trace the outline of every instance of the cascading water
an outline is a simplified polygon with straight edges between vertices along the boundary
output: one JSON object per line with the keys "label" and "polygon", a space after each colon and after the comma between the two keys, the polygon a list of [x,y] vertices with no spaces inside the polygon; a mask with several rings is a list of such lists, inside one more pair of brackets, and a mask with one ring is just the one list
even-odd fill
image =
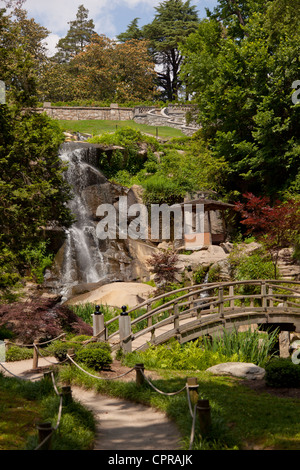
{"label": "cascading water", "polygon": [[93,157],[85,148],[69,149],[63,146],[60,156],[61,160],[67,164],[67,169],[65,173],[65,178],[72,188],[73,193],[73,197],[68,205],[77,221],[66,232],[66,239],[64,257],[61,269],[61,274],[60,283],[64,286],[64,290],[63,294],[67,294],[68,290],[73,286],[79,283],[95,283],[100,281],[105,278],[106,273],[106,269],[103,257],[99,247],[99,241],[96,235],[96,223],[93,219],[83,196],[84,189],[92,185],[103,183],[103,176],[95,167],[92,163]]}

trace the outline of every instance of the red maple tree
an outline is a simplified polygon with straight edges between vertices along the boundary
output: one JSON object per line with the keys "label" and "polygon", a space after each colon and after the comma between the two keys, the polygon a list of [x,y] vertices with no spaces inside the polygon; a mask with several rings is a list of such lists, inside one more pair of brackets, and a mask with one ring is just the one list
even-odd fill
{"label": "red maple tree", "polygon": [[275,279],[277,278],[277,268],[279,252],[282,248],[290,247],[296,244],[299,239],[300,231],[300,200],[295,199],[291,199],[285,202],[276,201],[272,206],[268,197],[260,197],[256,196],[251,193],[247,193],[242,196],[246,199],[246,203],[239,202],[235,204],[235,209],[240,213],[242,220],[240,222],[248,227],[247,233],[253,234],[266,248],[270,254],[274,265]]}

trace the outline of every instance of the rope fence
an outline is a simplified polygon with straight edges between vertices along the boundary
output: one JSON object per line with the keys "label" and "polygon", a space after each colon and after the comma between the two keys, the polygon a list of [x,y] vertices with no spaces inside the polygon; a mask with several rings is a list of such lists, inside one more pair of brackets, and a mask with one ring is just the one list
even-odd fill
{"label": "rope fence", "polygon": [[[47,344],[64,336],[64,334],[56,338],[43,343],[35,342],[30,345],[21,345],[25,347],[32,347],[34,351],[33,366],[33,370],[37,370],[38,360],[39,355],[51,365],[60,365],[68,361],[84,373],[93,378],[99,380],[116,380],[124,377],[130,373],[136,370],[136,385],[141,385],[145,382],[156,392],[165,396],[174,396],[186,391],[189,410],[192,419],[192,423],[190,437],[189,450],[192,449],[195,437],[196,420],[197,416],[200,425],[201,437],[205,436],[209,431],[211,426],[210,409],[208,400],[201,400],[198,396],[198,386],[196,378],[188,378],[184,387],[177,391],[173,392],[165,392],[157,388],[144,373],[144,364],[138,364],[124,373],[113,377],[101,377],[98,375],[94,375],[82,368],[73,358],[74,354],[74,350],[68,350],[65,360],[55,363],[47,359],[40,351],[38,346]],[[52,435],[59,427],[61,419],[64,399],[64,397],[71,397],[71,387],[61,387],[64,389],[62,393],[59,393],[55,381],[53,371],[44,373],[43,376],[28,378],[17,376],[7,369],[1,361],[0,366],[8,373],[18,379],[25,380],[38,380],[47,377],[50,373],[55,394],[60,397],[60,402],[59,406],[57,423],[54,427],[49,423],[43,423],[38,425],[39,435],[39,444],[35,450],[45,449],[49,448]],[[10,343],[7,339],[6,343],[14,344],[16,343]]]}

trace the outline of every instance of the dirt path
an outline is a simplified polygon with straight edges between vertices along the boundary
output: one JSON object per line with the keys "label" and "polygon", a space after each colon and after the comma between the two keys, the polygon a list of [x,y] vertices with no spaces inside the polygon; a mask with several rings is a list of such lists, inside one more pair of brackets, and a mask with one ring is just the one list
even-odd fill
{"label": "dirt path", "polygon": [[[97,427],[95,441],[94,450],[180,450],[180,435],[174,423],[169,420],[164,413],[157,411],[152,408],[120,399],[102,395],[90,390],[86,390],[79,387],[72,386],[72,396],[87,408],[93,412],[96,422]],[[5,367],[9,372],[0,367],[4,374],[11,377],[12,375],[28,379],[32,379],[43,376],[42,369],[36,372],[31,372],[32,364],[32,360],[4,363]],[[43,359],[39,359],[39,367],[49,366],[49,362]],[[115,376],[122,368],[117,370],[112,370]],[[132,380],[128,374],[125,380]],[[54,358],[48,359],[55,362]]]}

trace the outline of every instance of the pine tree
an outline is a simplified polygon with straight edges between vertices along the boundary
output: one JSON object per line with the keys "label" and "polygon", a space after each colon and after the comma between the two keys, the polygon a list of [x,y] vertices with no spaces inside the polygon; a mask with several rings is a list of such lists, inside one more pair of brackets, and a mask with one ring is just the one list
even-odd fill
{"label": "pine tree", "polygon": [[68,63],[72,57],[83,51],[85,46],[91,42],[92,37],[95,33],[94,29],[95,27],[94,23],[92,19],[88,19],[89,10],[87,10],[83,5],[79,5],[77,13],[76,20],[69,22],[70,26],[66,36],[60,39],[57,45],[58,52],[55,56],[55,60],[61,63]]}

